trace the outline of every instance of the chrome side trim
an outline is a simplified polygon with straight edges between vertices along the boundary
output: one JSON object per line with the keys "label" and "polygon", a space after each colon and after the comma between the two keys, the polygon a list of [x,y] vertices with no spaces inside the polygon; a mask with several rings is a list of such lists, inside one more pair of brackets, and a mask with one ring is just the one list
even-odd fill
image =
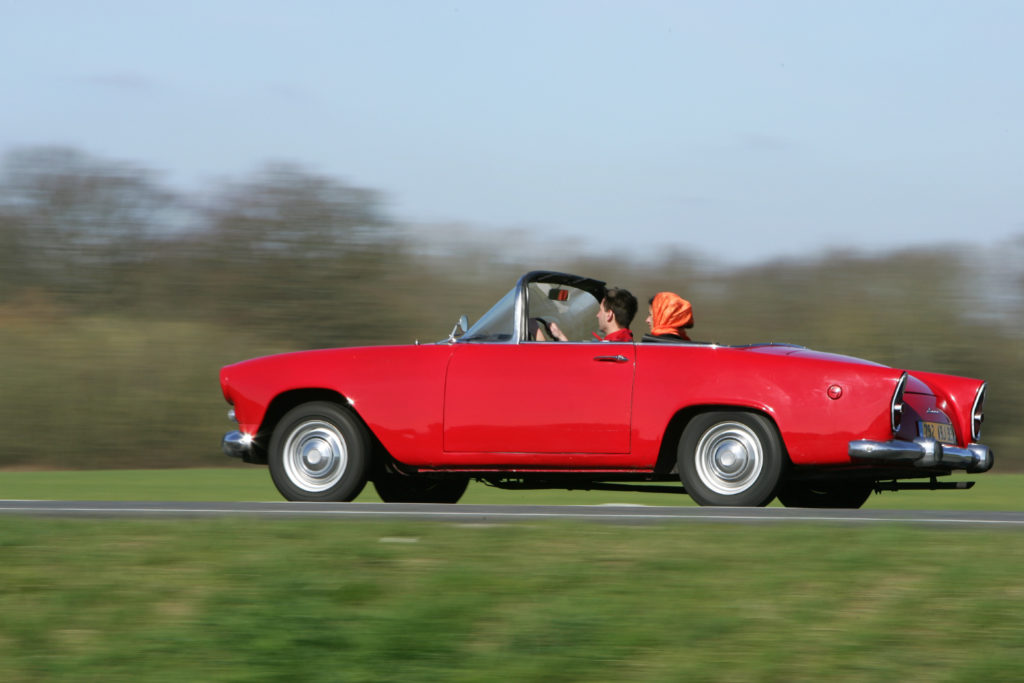
{"label": "chrome side trim", "polygon": [[971,410],[971,423],[972,439],[979,439],[981,436],[981,429],[984,417],[983,413],[985,396],[987,387],[987,383],[983,383],[978,390],[976,397]]}
{"label": "chrome side trim", "polygon": [[897,384],[891,402],[891,410],[890,414],[892,430],[895,435],[898,432],[902,421],[902,414],[904,409],[903,400],[903,396],[908,380],[908,373],[904,371]]}
{"label": "chrome side trim", "polygon": [[973,473],[985,472],[991,468],[994,462],[994,452],[985,445],[973,443],[964,448],[940,443],[932,438],[919,438],[912,441],[895,440],[886,442],[866,440],[857,440],[849,442],[848,453],[850,458],[856,461],[879,462],[890,464],[904,464],[916,467],[948,467],[954,469],[963,469]]}

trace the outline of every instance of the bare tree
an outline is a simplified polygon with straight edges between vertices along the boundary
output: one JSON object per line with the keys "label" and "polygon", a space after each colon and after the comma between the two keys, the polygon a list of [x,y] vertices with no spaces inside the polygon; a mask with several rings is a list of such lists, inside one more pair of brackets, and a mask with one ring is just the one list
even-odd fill
{"label": "bare tree", "polygon": [[[0,168],[0,210],[5,232],[17,231],[16,252],[21,266],[29,277],[47,286],[79,293],[95,292],[109,286],[111,270],[127,264],[139,264],[147,258],[147,245],[171,228],[178,202],[174,195],[157,184],[151,173],[130,165],[97,159],[76,150],[58,147],[18,149],[6,155]],[[7,234],[5,241],[15,242],[14,238]]]}

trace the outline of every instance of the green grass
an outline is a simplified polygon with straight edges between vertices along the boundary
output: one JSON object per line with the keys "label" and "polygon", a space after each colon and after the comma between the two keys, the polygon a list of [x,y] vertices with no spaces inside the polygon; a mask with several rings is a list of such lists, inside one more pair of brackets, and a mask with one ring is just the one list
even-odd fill
{"label": "green grass", "polygon": [[166,522],[6,518],[0,518],[0,651],[5,681],[625,681],[945,681],[1018,680],[1024,667],[1024,595],[1018,573],[1024,559],[1024,534],[991,530],[924,529],[901,525],[874,527],[695,525],[616,526],[595,524],[470,525],[388,522],[198,520]]}
{"label": "green grass", "polygon": [[[283,500],[272,484],[266,467],[247,466],[217,469],[48,471],[0,471],[0,499],[132,500],[189,501],[276,501]],[[871,496],[865,508],[876,509],[999,510],[1004,511],[1024,510],[1024,474],[957,475],[946,479],[953,481],[976,481],[975,487],[969,490],[885,492]],[[687,495],[651,493],[549,490],[531,491],[504,491],[473,482],[461,502],[489,504],[576,504],[583,505],[617,503],[651,505],[693,505]],[[358,500],[362,502],[379,502],[372,485],[366,487]]]}
{"label": "green grass", "polygon": [[[0,653],[5,681],[624,681],[942,681],[1019,680],[1024,666],[1024,595],[1019,576],[1024,557],[1024,533],[989,529],[929,529],[903,524],[877,526],[686,524],[628,526],[553,522],[499,525],[361,521],[208,519],[163,521],[60,519],[0,516]],[[0,472],[0,498],[112,500],[280,500],[264,467],[183,470]],[[987,475],[970,491],[889,493],[871,498],[872,507],[1016,510],[1024,475]],[[473,484],[465,502],[690,504],[687,496],[565,491],[508,492]],[[359,500],[376,500],[371,487]]]}

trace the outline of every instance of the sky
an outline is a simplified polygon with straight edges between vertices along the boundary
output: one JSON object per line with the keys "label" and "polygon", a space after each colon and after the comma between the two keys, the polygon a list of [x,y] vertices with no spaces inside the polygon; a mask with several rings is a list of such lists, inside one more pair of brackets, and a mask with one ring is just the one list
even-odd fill
{"label": "sky", "polygon": [[1024,3],[1016,0],[636,1],[244,0],[0,0],[0,153],[35,145],[68,145],[105,159],[122,160],[159,171],[166,182],[186,190],[246,177],[270,161],[284,161],[385,193],[388,215],[428,232],[453,223],[494,235],[527,234],[593,253],[657,254],[669,248],[735,264],[812,256],[835,250],[875,251],[950,243],[994,247],[1024,232]]}

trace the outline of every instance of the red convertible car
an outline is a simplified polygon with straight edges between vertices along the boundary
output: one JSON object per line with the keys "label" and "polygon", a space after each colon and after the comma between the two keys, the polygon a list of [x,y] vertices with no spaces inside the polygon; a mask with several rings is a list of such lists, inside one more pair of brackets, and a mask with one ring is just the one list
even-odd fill
{"label": "red convertible car", "polygon": [[[527,274],[471,328],[463,316],[449,338],[439,343],[304,351],[253,359],[222,368],[219,381],[239,429],[224,436],[223,451],[250,463],[267,464],[276,487],[288,501],[346,501],[354,499],[369,480],[388,502],[457,502],[471,478],[502,488],[541,488],[686,491],[700,505],[761,506],[776,498],[789,507],[860,507],[874,490],[968,488],[971,483],[939,481],[956,470],[984,472],[993,465],[992,449],[979,443],[986,385],[978,379],[890,368],[863,360],[779,344],[729,346],[707,343],[597,342],[591,334],[606,285],[600,281],[558,272],[536,271]],[[531,330],[555,322],[569,341],[537,341]]]}

